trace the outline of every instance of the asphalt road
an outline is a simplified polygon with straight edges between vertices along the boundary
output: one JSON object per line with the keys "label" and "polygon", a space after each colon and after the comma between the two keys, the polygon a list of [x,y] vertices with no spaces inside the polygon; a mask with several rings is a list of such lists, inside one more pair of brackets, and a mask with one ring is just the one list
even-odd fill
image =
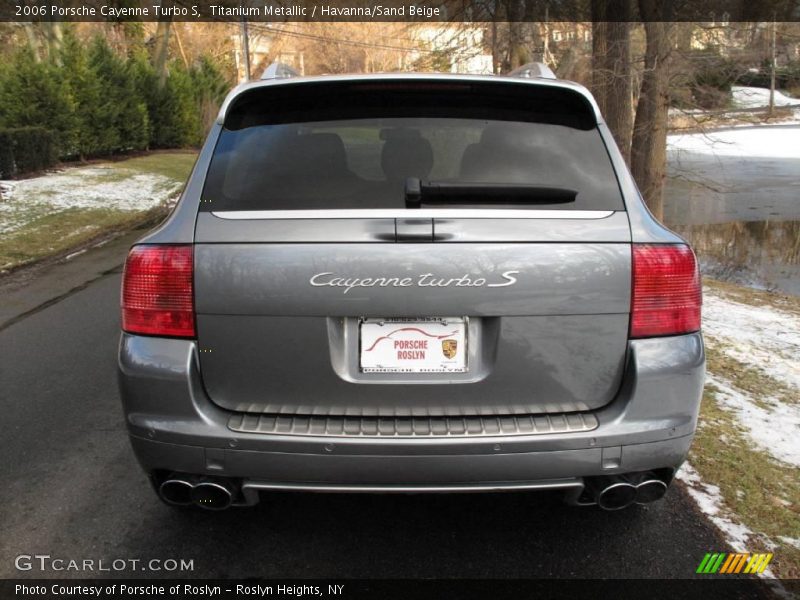
{"label": "asphalt road", "polygon": [[[214,513],[174,511],[157,500],[129,448],[116,387],[115,373],[120,275],[118,269],[0,328],[0,452],[0,577],[85,576],[92,573],[16,571],[13,560],[20,554],[44,554],[67,559],[96,560],[168,558],[193,559],[195,577],[325,577],[370,578],[691,577],[706,551],[726,551],[726,546],[681,487],[673,487],[662,502],[617,512],[564,507],[556,495],[496,494],[431,496],[276,494],[264,496],[259,507]],[[155,576],[160,574],[126,570],[114,575]]]}

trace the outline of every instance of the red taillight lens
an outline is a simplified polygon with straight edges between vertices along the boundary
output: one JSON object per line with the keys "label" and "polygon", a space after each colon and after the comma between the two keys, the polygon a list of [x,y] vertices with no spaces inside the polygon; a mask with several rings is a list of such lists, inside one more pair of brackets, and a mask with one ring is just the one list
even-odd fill
{"label": "red taillight lens", "polygon": [[141,245],[132,248],[126,262],[123,279],[121,304],[122,312],[122,328],[125,332],[158,336],[195,337],[193,291],[193,257],[191,245]]}
{"label": "red taillight lens", "polygon": [[698,331],[701,325],[701,305],[702,301],[700,279],[696,259],[691,249],[685,245],[642,245],[633,245],[633,287],[630,338],[637,338],[675,335]]}

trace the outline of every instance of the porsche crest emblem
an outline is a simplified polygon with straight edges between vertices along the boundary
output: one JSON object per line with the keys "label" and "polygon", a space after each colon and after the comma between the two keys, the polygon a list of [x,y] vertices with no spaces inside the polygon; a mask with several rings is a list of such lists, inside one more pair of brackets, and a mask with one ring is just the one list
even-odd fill
{"label": "porsche crest emblem", "polygon": [[446,339],[442,341],[442,351],[444,355],[447,359],[453,359],[457,353],[458,343],[457,339]]}

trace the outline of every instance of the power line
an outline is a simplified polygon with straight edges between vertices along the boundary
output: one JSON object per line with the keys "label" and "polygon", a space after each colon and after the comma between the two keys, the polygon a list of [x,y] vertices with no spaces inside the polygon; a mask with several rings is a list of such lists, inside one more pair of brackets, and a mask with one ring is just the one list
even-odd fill
{"label": "power line", "polygon": [[360,42],[360,41],[337,38],[302,32],[292,31],[268,25],[263,25],[251,23],[251,28],[259,31],[318,41],[328,43],[341,44],[373,49],[381,49],[411,53],[415,52],[422,53],[433,53],[436,51],[417,47],[397,46],[386,44],[379,44],[371,42]]}
{"label": "power line", "polygon": [[386,44],[379,44],[368,42],[362,42],[354,40],[333,37],[296,31],[289,31],[282,28],[267,25],[260,28],[266,29],[273,33],[294,37],[310,39],[323,42],[350,45],[354,46],[384,49],[408,52],[417,51],[417,48],[405,46],[397,46]]}
{"label": "power line", "polygon": [[[397,41],[402,41],[414,44],[419,42],[419,38],[401,35],[390,35],[390,39]],[[285,22],[280,25],[285,29],[281,30],[286,32],[285,28],[290,27],[298,33],[306,33],[302,31],[297,30],[302,27],[303,24],[291,22]],[[404,33],[408,33],[417,23],[403,23],[402,28]],[[401,25],[400,23],[390,23],[394,25]],[[264,24],[269,27],[269,24]]]}

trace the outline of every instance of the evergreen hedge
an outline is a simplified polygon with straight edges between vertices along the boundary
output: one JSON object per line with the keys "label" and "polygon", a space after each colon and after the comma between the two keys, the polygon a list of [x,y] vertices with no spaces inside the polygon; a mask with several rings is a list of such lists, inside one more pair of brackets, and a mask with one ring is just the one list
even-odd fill
{"label": "evergreen hedge", "polygon": [[88,44],[79,40],[72,29],[66,28],[59,55],[38,62],[29,47],[22,48],[0,65],[0,129],[15,130],[35,128],[53,132],[49,134],[38,133],[16,134],[14,156],[10,157],[4,143],[0,142],[0,171],[17,173],[44,168],[52,164],[52,157],[69,160],[101,157],[154,148],[194,147],[201,143],[209,123],[204,117],[210,104],[220,104],[230,84],[214,64],[204,58],[189,68],[177,60],[169,64],[169,74],[162,86],[151,62],[146,44],[131,48],[126,55],[114,51],[103,36],[97,36]]}
{"label": "evergreen hedge", "polygon": [[0,129],[0,178],[7,178],[14,175],[15,171],[15,167],[13,149],[13,144],[11,135],[8,130]]}
{"label": "evergreen hedge", "polygon": [[52,132],[42,127],[23,127],[19,128],[0,129],[0,177],[6,178],[20,174],[44,170],[55,165],[58,159],[56,149],[56,139]]}

